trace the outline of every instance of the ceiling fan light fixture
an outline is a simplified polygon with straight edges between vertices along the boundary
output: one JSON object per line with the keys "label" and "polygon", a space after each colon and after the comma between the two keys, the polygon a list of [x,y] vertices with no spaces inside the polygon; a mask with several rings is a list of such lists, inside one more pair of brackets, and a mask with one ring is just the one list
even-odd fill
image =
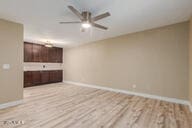
{"label": "ceiling fan light fixture", "polygon": [[45,43],[44,46],[50,48],[54,47],[53,46],[53,44],[52,44],[48,42],[49,43]]}
{"label": "ceiling fan light fixture", "polygon": [[80,21],[64,22],[60,22],[60,24],[69,24],[69,23],[73,24],[71,23],[76,24],[81,23],[81,30],[82,32],[89,29],[91,27],[95,27],[100,29],[107,30],[108,28],[99,24],[95,23],[95,21],[97,21],[107,17],[110,16],[110,13],[108,12],[92,17],[92,13],[88,11],[84,11],[80,12],[72,6],[68,6],[68,7],[80,20]]}
{"label": "ceiling fan light fixture", "polygon": [[86,29],[87,29],[91,27],[91,24],[88,22],[84,22],[83,24],[82,22],[82,27]]}

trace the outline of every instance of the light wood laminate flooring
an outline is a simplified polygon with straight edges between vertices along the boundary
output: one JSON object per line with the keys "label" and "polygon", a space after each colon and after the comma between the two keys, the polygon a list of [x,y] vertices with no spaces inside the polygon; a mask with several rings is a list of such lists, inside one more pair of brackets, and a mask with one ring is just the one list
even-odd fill
{"label": "light wood laminate flooring", "polygon": [[[192,128],[192,115],[188,107],[183,105],[166,102],[157,100],[134,96],[118,93],[96,89],[77,86],[62,84],[53,84],[51,85],[46,85],[28,88],[24,88],[24,99],[23,104],[13,107],[1,110],[0,111],[0,128]],[[24,121],[24,125],[18,124],[14,124],[10,123],[6,124],[2,121]]]}

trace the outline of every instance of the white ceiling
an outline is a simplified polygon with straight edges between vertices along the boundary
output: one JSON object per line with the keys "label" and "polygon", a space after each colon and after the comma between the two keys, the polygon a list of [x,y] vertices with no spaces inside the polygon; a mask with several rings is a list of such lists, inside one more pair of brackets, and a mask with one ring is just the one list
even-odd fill
{"label": "white ceiling", "polygon": [[[9,20],[24,24],[24,36],[25,40],[30,41],[34,41],[37,43],[43,42],[48,40],[53,42],[59,46],[71,46],[94,41],[125,34],[144,30],[162,26],[180,22],[188,20],[191,15],[192,17],[192,0],[0,0],[0,18]],[[79,19],[66,7],[69,5],[71,5],[81,11],[86,10],[91,11],[93,15],[97,15],[109,11],[112,16],[97,22],[110,28],[106,31],[94,28],[88,32],[84,33],[80,32],[80,24],[74,25],[75,24],[67,25],[61,25],[57,22],[64,21],[75,21]]]}

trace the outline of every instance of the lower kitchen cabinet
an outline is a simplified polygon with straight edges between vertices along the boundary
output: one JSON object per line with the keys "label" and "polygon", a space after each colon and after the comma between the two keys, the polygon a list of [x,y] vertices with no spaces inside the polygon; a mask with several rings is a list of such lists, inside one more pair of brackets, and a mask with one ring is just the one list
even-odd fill
{"label": "lower kitchen cabinet", "polygon": [[[46,84],[50,83],[50,78],[49,80],[50,72],[53,72],[51,71],[41,71],[40,75],[41,73],[41,84]],[[54,82],[54,81],[53,80],[53,82]]]}
{"label": "lower kitchen cabinet", "polygon": [[25,73],[24,71],[24,87],[29,87],[33,86],[33,81],[32,83],[33,79],[32,75],[33,77],[32,72],[30,72],[26,71]]}
{"label": "lower kitchen cabinet", "polygon": [[41,77],[42,75],[40,71],[34,71],[36,72],[32,72],[32,82],[34,85],[38,85],[41,84]]}
{"label": "lower kitchen cabinet", "polygon": [[63,71],[61,70],[51,70],[49,71],[25,71],[24,74],[24,87],[28,87],[40,85],[53,83],[62,82],[63,80]]}

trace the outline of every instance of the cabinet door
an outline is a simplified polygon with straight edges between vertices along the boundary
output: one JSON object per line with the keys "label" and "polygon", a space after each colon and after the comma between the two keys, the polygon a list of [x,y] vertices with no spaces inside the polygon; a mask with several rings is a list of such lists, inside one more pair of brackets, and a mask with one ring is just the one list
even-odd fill
{"label": "cabinet door", "polygon": [[62,82],[63,80],[63,71],[62,70],[58,70],[57,73],[57,82]]}
{"label": "cabinet door", "polygon": [[49,48],[45,47],[46,46],[42,46],[41,49],[41,54],[42,62],[49,62],[49,56],[48,58],[49,52]]}
{"label": "cabinet door", "polygon": [[41,83],[41,75],[40,71],[33,71],[32,74],[33,80],[33,84],[36,85],[40,85]]}
{"label": "cabinet door", "polygon": [[33,60],[33,44],[25,42],[24,43],[24,62],[32,62]]}
{"label": "cabinet door", "polygon": [[64,49],[55,47],[49,48],[48,48],[42,45],[29,43],[25,42],[24,45],[24,62],[43,62],[58,63],[62,63],[63,61],[63,50]]}
{"label": "cabinet door", "polygon": [[42,84],[46,84],[49,83],[49,71],[41,71],[41,82]]}
{"label": "cabinet door", "polygon": [[24,87],[29,87],[33,86],[33,81],[32,72],[28,71],[25,71],[24,74]]}
{"label": "cabinet door", "polygon": [[49,82],[52,83],[56,82],[57,75],[57,71],[49,71]]}
{"label": "cabinet door", "polygon": [[33,62],[42,62],[41,51],[42,46],[37,44],[33,44]]}
{"label": "cabinet door", "polygon": [[49,74],[50,80],[51,83],[62,82],[63,80],[63,71],[61,70],[56,70],[54,71],[50,71],[50,76]]}
{"label": "cabinet door", "polygon": [[63,49],[61,48],[57,48],[57,61],[58,63],[62,63],[63,61]]}
{"label": "cabinet door", "polygon": [[57,48],[53,47],[51,48],[49,48],[49,62],[53,63],[57,62]]}

